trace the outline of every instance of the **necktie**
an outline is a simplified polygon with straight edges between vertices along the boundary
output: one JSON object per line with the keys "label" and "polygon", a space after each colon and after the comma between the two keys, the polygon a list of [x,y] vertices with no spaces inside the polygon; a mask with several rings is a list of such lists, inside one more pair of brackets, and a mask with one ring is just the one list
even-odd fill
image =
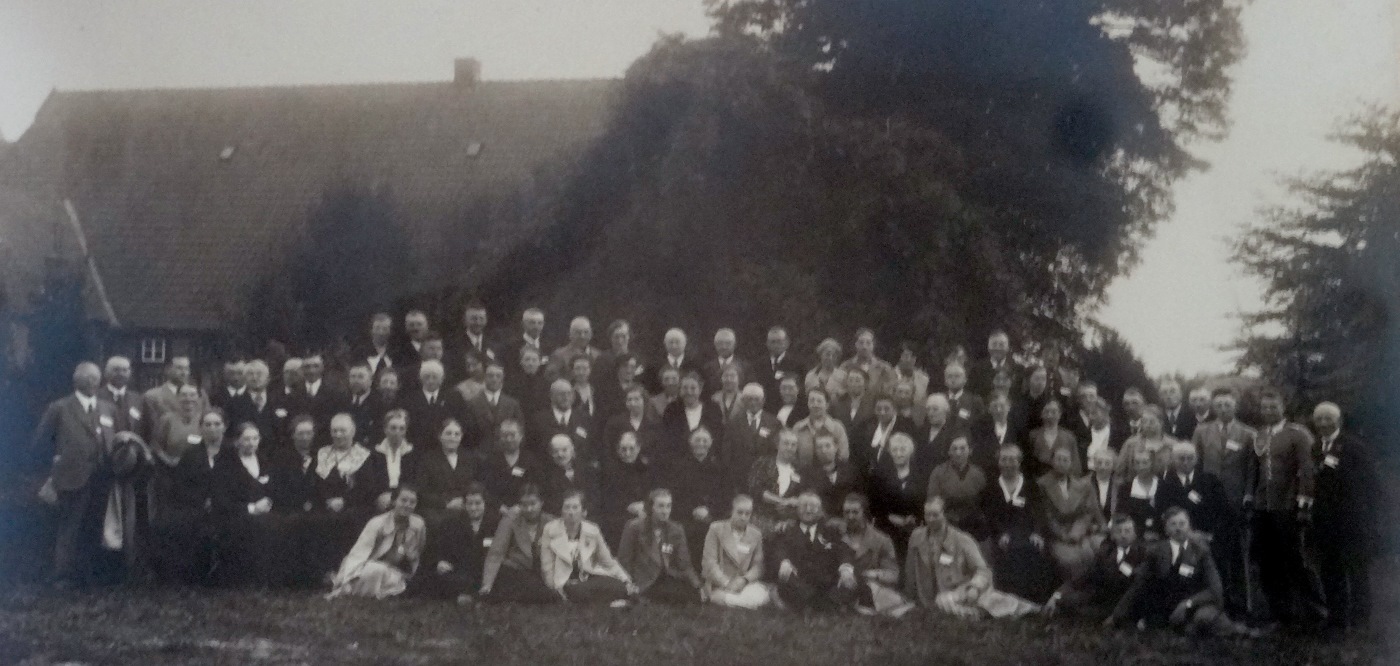
{"label": "necktie", "polygon": [[260,411],[265,407],[266,397],[264,393],[259,393],[254,396],[254,402],[258,410]]}
{"label": "necktie", "polygon": [[497,397],[493,395],[488,395],[488,401],[490,406],[494,408],[497,404]]}
{"label": "necktie", "polygon": [[759,418],[755,415],[750,415],[750,425],[756,432],[759,428]]}
{"label": "necktie", "polygon": [[809,535],[809,542],[814,543],[816,542],[816,536],[817,532],[815,524],[809,528],[808,537]]}

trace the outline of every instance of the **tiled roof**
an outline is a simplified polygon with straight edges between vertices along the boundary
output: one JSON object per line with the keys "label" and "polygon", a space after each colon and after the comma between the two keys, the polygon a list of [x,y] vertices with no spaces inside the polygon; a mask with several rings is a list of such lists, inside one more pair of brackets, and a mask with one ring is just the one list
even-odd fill
{"label": "tiled roof", "polygon": [[582,149],[605,129],[616,80],[555,81],[395,84],[229,89],[54,92],[42,107],[32,128],[0,157],[0,186],[25,191],[30,200],[54,202],[45,223],[65,224],[61,200],[71,198],[81,218],[120,325],[130,327],[215,329],[236,311],[240,298],[294,237],[327,188],[344,182],[388,189],[418,254],[431,262],[442,239],[441,224],[482,198],[516,196],[530,186],[535,170]]}

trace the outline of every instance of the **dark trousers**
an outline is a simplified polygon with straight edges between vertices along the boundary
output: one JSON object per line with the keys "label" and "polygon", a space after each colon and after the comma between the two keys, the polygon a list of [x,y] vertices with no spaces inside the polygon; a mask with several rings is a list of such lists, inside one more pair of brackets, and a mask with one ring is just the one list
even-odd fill
{"label": "dark trousers", "polygon": [[101,535],[110,481],[94,473],[86,485],[75,490],[59,492],[56,519],[54,549],[54,578],[76,584],[85,585],[95,582],[101,551]]}
{"label": "dark trousers", "polygon": [[822,610],[833,610],[849,606],[855,603],[859,585],[850,590],[841,588],[835,582],[825,581],[810,582],[795,574],[785,581],[780,579],[777,585],[777,594],[782,603],[794,609],[812,608]]}
{"label": "dark trousers", "polygon": [[540,572],[536,568],[528,571],[503,565],[499,570],[490,594],[485,600],[494,603],[511,602],[533,604],[557,603],[562,600],[559,594],[548,588],[544,583]]}
{"label": "dark trousers", "polygon": [[1216,531],[1210,544],[1222,584],[1225,610],[1233,617],[1246,617],[1248,606],[1247,574],[1248,570],[1243,550],[1242,527],[1237,518],[1226,518],[1229,524]]}
{"label": "dark trousers", "polygon": [[662,574],[647,589],[643,591],[641,596],[647,599],[667,604],[682,605],[700,602],[699,590],[691,585],[687,580],[673,576]]}
{"label": "dark trousers", "polygon": [[1340,627],[1365,626],[1369,620],[1371,606],[1369,564],[1367,553],[1358,551],[1354,540],[1343,537],[1317,534],[1317,552],[1321,581],[1328,611],[1329,624]]}
{"label": "dark trousers", "polygon": [[628,598],[627,585],[620,580],[607,576],[595,575],[579,580],[571,580],[564,585],[564,595],[569,602],[579,604],[605,604]]}
{"label": "dark trousers", "polygon": [[1314,584],[1314,578],[1303,558],[1300,525],[1293,514],[1285,511],[1256,512],[1254,517],[1251,555],[1259,566],[1261,586],[1274,620],[1284,623],[1291,623],[1298,619],[1311,620],[1319,618],[1323,612],[1321,594]]}

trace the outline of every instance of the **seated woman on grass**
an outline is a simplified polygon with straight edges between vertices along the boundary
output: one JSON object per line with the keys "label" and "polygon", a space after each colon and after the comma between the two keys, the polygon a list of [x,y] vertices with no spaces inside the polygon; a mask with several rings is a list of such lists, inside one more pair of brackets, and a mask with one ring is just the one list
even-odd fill
{"label": "seated woman on grass", "polygon": [[583,604],[611,604],[615,606],[625,606],[629,597],[638,592],[629,575],[613,557],[597,525],[585,520],[584,497],[580,491],[572,490],[565,493],[561,505],[561,517],[545,525],[541,539],[541,567],[545,584],[565,601]]}
{"label": "seated woman on grass", "polygon": [[339,596],[367,596],[379,599],[400,594],[406,589],[407,583],[416,571],[426,539],[426,529],[423,519],[414,513],[417,503],[417,491],[410,486],[401,485],[394,493],[390,510],[374,517],[366,524],[354,546],[344,559],[333,580],[333,589],[328,598]]}

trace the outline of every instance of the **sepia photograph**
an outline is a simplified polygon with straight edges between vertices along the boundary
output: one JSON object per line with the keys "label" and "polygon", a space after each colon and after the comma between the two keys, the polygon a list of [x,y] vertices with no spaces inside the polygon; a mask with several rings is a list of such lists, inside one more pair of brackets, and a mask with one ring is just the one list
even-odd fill
{"label": "sepia photograph", "polygon": [[1400,648],[1400,0],[0,0],[0,664],[621,664],[786,665],[1398,664]]}

